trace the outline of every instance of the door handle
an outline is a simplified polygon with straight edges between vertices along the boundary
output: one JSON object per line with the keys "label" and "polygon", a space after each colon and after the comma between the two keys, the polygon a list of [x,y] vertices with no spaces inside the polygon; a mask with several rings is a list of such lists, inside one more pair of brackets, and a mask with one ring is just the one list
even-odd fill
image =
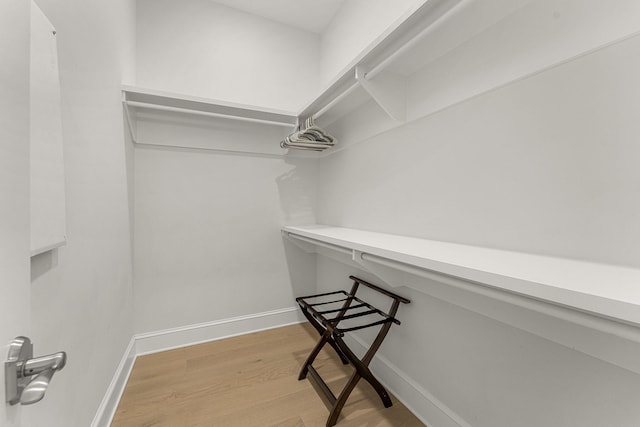
{"label": "door handle", "polygon": [[5,383],[6,401],[12,405],[19,403],[23,405],[36,403],[43,399],[54,373],[63,369],[66,363],[67,357],[65,351],[33,359],[33,345],[29,338],[20,336],[10,342],[8,356],[5,362]]}

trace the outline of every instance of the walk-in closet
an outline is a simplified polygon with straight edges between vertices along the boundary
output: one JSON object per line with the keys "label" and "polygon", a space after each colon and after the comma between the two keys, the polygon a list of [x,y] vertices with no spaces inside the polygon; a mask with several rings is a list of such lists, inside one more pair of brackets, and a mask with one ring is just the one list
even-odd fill
{"label": "walk-in closet", "polygon": [[323,426],[534,427],[640,427],[640,1],[629,0],[0,0],[0,350],[2,354],[0,427],[302,427]]}

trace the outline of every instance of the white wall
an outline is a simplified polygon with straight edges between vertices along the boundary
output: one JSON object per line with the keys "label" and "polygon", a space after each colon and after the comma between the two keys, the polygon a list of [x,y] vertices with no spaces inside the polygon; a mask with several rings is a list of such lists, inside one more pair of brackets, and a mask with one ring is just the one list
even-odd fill
{"label": "white wall", "polygon": [[137,43],[138,54],[137,67],[137,85],[146,87],[252,105],[265,106],[279,109],[297,111],[303,102],[315,95],[318,89],[319,57],[319,35],[304,31],[205,0],[138,0]]}
{"label": "white wall", "polygon": [[68,245],[58,250],[40,255],[32,259],[32,336],[37,356],[63,350],[68,353],[68,366],[55,375],[44,400],[26,409],[32,426],[89,426],[133,332],[132,260],[130,210],[128,190],[130,171],[127,154],[130,150],[125,144],[120,96],[120,83],[133,77],[135,4],[128,0],[101,2],[43,0],[37,2],[57,29],[62,96],[62,115],[66,184],[67,230]]}
{"label": "white wall", "polygon": [[282,225],[314,222],[314,188],[315,164],[307,160],[285,160],[279,157],[223,155],[211,152],[154,148],[140,148],[136,150],[135,169],[136,202],[135,255],[135,324],[136,332],[147,332],[295,306],[294,296],[310,292],[315,281],[314,269],[304,255],[283,245],[280,229]]}
{"label": "white wall", "polygon": [[[484,44],[471,44],[439,59],[408,79],[409,109],[420,119],[384,132],[370,105],[335,126],[347,148],[320,160],[317,216],[320,223],[571,258],[640,267],[640,186],[640,173],[635,161],[640,154],[637,142],[640,91],[635,78],[640,72],[640,38],[634,37],[552,68],[546,68],[597,46],[615,41],[640,29],[633,2],[620,2],[610,8],[598,2],[537,2],[529,15],[515,14],[490,29]],[[469,425],[480,427],[559,425],[564,427],[609,425],[623,427],[640,424],[640,413],[635,402],[640,398],[640,376],[443,301],[403,288],[396,290],[414,300],[400,311],[402,326],[394,329],[380,353],[418,385],[440,400]],[[317,266],[319,291],[349,284],[345,276],[358,271],[321,257]],[[520,44],[511,42],[532,29],[554,37],[522,39]],[[368,126],[378,129],[375,136],[358,141]],[[499,33],[503,44],[486,41]],[[606,23],[597,18],[609,14]]]}
{"label": "white wall", "polygon": [[[17,336],[30,334],[30,319],[28,315],[30,290],[28,284],[29,268],[29,40],[30,2],[21,0],[0,1],[0,56],[2,63],[0,70],[0,289],[0,349],[2,361],[6,360],[10,341]],[[15,426],[27,426],[21,421],[25,414],[21,407],[5,405],[4,368],[0,372],[0,425],[4,427]]]}
{"label": "white wall", "polygon": [[320,79],[322,87],[330,82],[360,53],[391,25],[408,11],[425,2],[425,0],[396,0],[392,1],[378,0],[346,0],[340,8],[326,29],[322,33],[320,49],[321,64]]}
{"label": "white wall", "polygon": [[[639,42],[635,37],[519,81],[521,76],[588,50],[579,31],[588,32],[587,25],[567,25],[552,39],[547,39],[522,52],[507,66],[510,51],[494,53],[479,67],[464,67],[469,49],[464,46],[408,78],[408,109],[421,118],[385,132],[381,110],[368,106],[335,124],[336,133],[345,149],[322,160],[318,217],[321,222],[434,239],[640,267],[640,225],[635,220],[640,212],[640,199],[631,195],[638,194],[638,170],[632,160],[639,154],[634,136],[639,130],[633,113],[638,107],[638,91],[634,76],[640,65],[633,53]],[[636,2],[619,3],[613,23],[591,38],[593,48],[621,38],[640,28],[640,21],[633,15]],[[509,26],[507,21],[500,24],[504,40],[512,31],[518,34],[524,26]],[[491,52],[495,37],[485,37],[485,45],[474,44],[478,51]],[[587,15],[593,3],[581,10],[577,4],[568,16]],[[452,79],[439,77],[440,86],[432,85],[433,68]],[[456,65],[468,70],[469,81],[460,81]],[[373,128],[378,136],[358,140]],[[480,73],[486,78],[472,81]]]}
{"label": "white wall", "polygon": [[[138,114],[138,141],[187,148],[137,147],[135,159],[135,332],[148,332],[290,307],[295,304],[294,297],[314,284],[314,268],[305,257],[289,250],[297,260],[288,264],[279,230],[282,224],[315,222],[315,164],[311,161],[285,159],[278,144],[289,130],[273,126],[145,112]],[[318,90],[319,58],[319,36],[205,0],[173,1],[137,0],[137,85],[237,102],[295,111]],[[259,154],[238,155],[207,151],[208,148],[255,152]],[[300,275],[309,268],[307,278]]]}

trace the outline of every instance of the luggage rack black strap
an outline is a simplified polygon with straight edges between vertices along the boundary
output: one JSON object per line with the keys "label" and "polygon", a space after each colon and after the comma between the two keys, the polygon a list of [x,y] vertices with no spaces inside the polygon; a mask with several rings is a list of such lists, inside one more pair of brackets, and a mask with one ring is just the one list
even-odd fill
{"label": "luggage rack black strap", "polygon": [[[334,328],[343,320],[347,320],[374,314],[384,317],[386,319],[399,325],[401,322],[389,314],[354,296],[343,299],[314,304],[310,304],[303,298],[312,298],[312,296],[300,298],[298,302],[303,310],[307,310],[315,318],[326,328],[331,324]],[[350,302],[355,300],[359,304],[345,306],[346,304],[339,308],[321,311],[316,310],[316,306],[323,304],[328,304],[334,302]],[[345,314],[351,310],[357,309],[367,307],[369,310],[351,314]],[[341,313],[332,318],[325,317],[324,314],[329,314],[332,313]],[[362,325],[357,329],[362,329],[368,325]],[[371,322],[377,324],[377,322]]]}
{"label": "luggage rack black strap", "polygon": [[[370,308],[370,305],[361,303],[356,305],[348,307],[347,310],[351,310],[359,308],[366,307]],[[317,313],[322,315],[337,312],[343,310],[342,308],[338,308],[338,309],[327,310],[318,312]]]}
{"label": "luggage rack black strap", "polygon": [[334,334],[338,336],[342,336],[345,334],[344,333],[358,330],[379,325],[392,322],[391,321],[391,319],[384,319],[382,320],[363,325],[353,327],[345,328],[337,328],[334,330]]}
{"label": "luggage rack black strap", "polygon": [[348,300],[352,300],[355,298],[351,296],[349,296],[349,297],[341,299],[323,302],[311,304],[309,304],[305,302],[309,307],[313,307],[317,306],[330,304],[339,302],[343,302]]}
{"label": "luggage rack black strap", "polygon": [[342,290],[337,290],[339,291],[335,291],[307,296],[301,297],[296,298],[297,302],[299,300],[303,300],[311,298],[315,298],[325,296],[339,294],[349,295],[346,291]]}

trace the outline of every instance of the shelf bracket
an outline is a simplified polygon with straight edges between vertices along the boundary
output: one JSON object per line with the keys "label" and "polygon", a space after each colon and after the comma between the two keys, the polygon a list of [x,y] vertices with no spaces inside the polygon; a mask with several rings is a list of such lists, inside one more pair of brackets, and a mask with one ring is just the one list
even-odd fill
{"label": "shelf bracket", "polygon": [[125,119],[130,136],[133,143],[137,143],[137,133],[135,129],[134,130],[134,125],[131,117],[131,113],[127,101],[126,94],[123,90],[122,95],[122,102]]}
{"label": "shelf bracket", "polygon": [[401,123],[406,120],[406,88],[405,81],[399,76],[389,73],[381,73],[376,76],[375,81],[366,79],[367,72],[361,67],[356,67],[355,76],[357,81],[364,89],[385,112],[388,115],[395,121]]}

